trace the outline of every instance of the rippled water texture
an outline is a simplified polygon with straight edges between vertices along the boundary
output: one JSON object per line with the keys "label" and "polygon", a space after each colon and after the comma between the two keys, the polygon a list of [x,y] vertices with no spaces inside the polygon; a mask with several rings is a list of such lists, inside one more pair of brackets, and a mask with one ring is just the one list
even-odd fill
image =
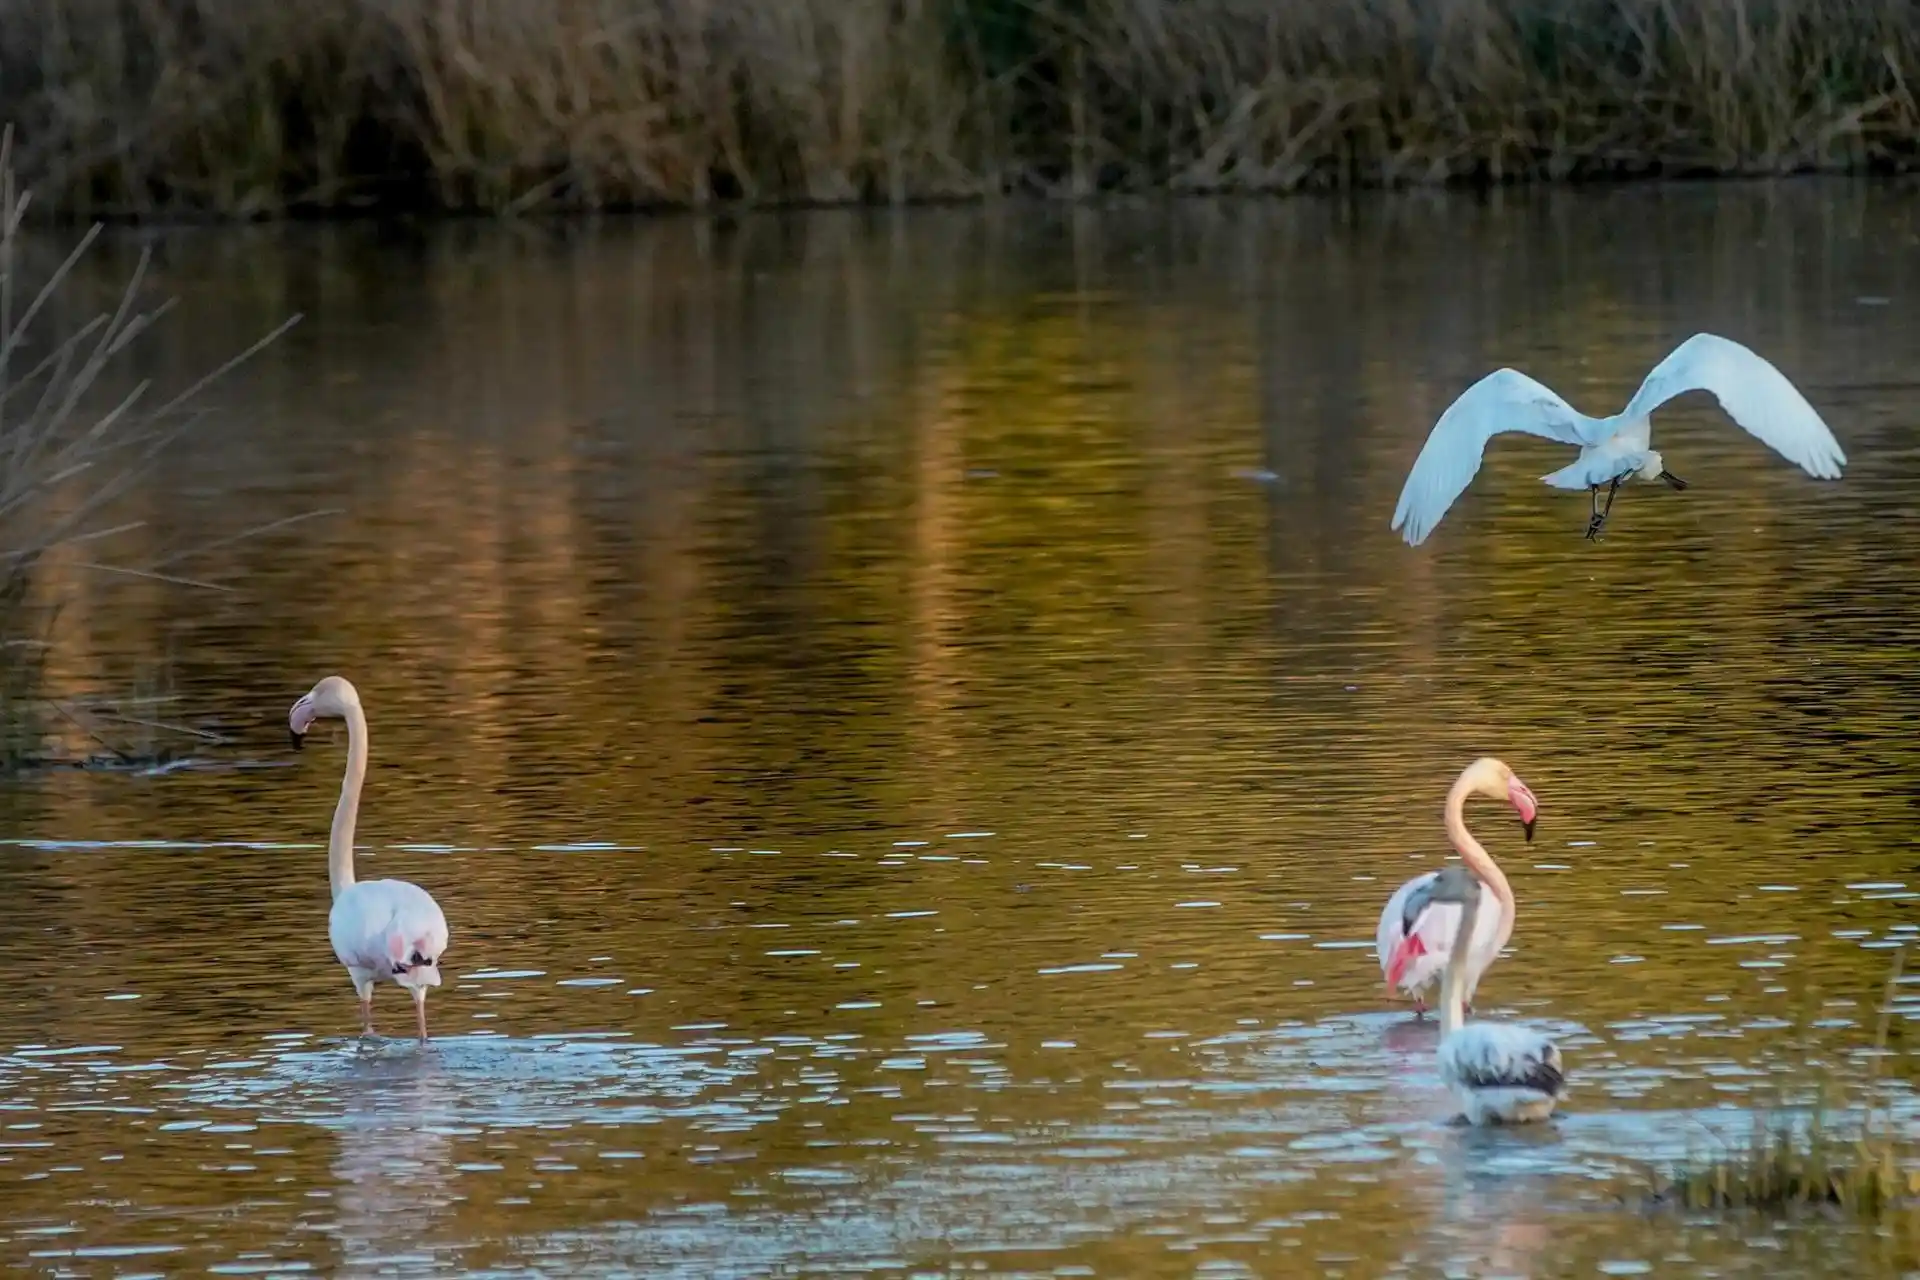
{"label": "rippled water texture", "polygon": [[[1041,209],[385,232],[357,227],[161,235],[157,285],[181,296],[140,371],[177,385],[297,308],[308,320],[239,379],[138,497],[111,555],[135,565],[307,510],[336,511],[166,564],[217,592],[46,564],[40,588],[67,599],[47,680],[64,700],[156,688],[197,765],[152,775],[45,771],[0,787],[0,1257],[36,1274],[1284,1276],[1901,1274],[1916,1264],[1910,1238],[1824,1223],[1645,1215],[1618,1201],[1636,1169],[1734,1140],[1825,1072],[1860,1074],[1893,954],[1917,926],[1913,826],[1920,201],[1909,188],[1803,184],[1068,213]],[[1594,413],[1615,410],[1655,359],[1700,328],[1739,337],[1779,363],[1825,413],[1852,460],[1843,482],[1812,482],[1698,403],[1665,414],[1656,441],[1691,489],[1626,491],[1603,542],[1582,542],[1586,500],[1535,482],[1565,457],[1537,440],[1506,439],[1428,545],[1409,550],[1386,527],[1402,479],[1437,412],[1489,368],[1521,366]],[[1537,843],[1491,803],[1469,811],[1522,902],[1512,950],[1480,987],[1480,1010],[1561,1036],[1575,1090],[1551,1127],[1490,1135],[1449,1127],[1426,1026],[1383,997],[1370,941],[1385,896],[1444,855],[1441,796],[1478,752],[1508,759],[1542,799]],[[423,882],[453,921],[432,1046],[356,1044],[352,988],[327,948],[324,840],[346,751],[337,722],[288,751],[285,711],[322,673],[355,679],[372,718],[361,871]],[[136,248],[120,238],[82,283],[107,298]],[[404,1037],[411,1010],[391,986],[374,1003],[381,1031]]]}

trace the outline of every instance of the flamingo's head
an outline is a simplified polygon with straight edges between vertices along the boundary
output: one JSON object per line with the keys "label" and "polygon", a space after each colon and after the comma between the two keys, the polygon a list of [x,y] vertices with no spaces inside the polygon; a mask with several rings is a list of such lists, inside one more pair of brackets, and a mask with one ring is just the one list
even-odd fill
{"label": "flamingo's head", "polygon": [[1471,790],[1493,799],[1503,799],[1512,805],[1522,822],[1525,839],[1530,843],[1533,839],[1538,810],[1537,798],[1528,786],[1502,761],[1492,757],[1481,757],[1465,773],[1471,780]]}
{"label": "flamingo's head", "polygon": [[289,713],[289,728],[291,743],[295,750],[299,750],[313,721],[322,718],[345,718],[350,709],[359,705],[358,693],[350,682],[340,676],[327,676],[316,684],[313,689],[296,701]]}

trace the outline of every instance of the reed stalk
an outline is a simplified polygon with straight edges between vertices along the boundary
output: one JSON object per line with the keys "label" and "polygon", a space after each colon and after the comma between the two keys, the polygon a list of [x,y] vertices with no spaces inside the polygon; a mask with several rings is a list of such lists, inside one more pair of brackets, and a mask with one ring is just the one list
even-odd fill
{"label": "reed stalk", "polygon": [[39,572],[51,555],[65,551],[73,569],[202,586],[156,565],[120,563],[107,552],[114,537],[137,526],[114,518],[114,504],[147,477],[157,458],[193,421],[194,402],[207,387],[265,347],[299,320],[297,315],[180,393],[158,401],[148,380],[131,377],[123,369],[137,340],[169,310],[170,302],[143,307],[142,288],[149,263],[148,251],[142,255],[114,310],[66,326],[55,325],[54,301],[99,236],[98,224],[32,289],[24,283],[23,224],[32,200],[14,180],[12,129],[0,141],[0,773],[38,762],[51,720],[63,710],[41,696],[43,660],[53,643],[61,598],[42,584]]}
{"label": "reed stalk", "polygon": [[1851,1089],[1824,1074],[1817,1074],[1812,1100],[1803,1107],[1755,1110],[1750,1137],[1713,1154],[1684,1161],[1676,1168],[1652,1171],[1643,1178],[1639,1196],[1650,1205],[1696,1210],[1837,1212],[1867,1222],[1897,1217],[1911,1227],[1920,1204],[1920,1152],[1892,1111],[1880,1067],[1886,1058],[1894,995],[1903,969],[1904,948],[1899,949],[1887,982],[1871,1053],[1872,1070]]}

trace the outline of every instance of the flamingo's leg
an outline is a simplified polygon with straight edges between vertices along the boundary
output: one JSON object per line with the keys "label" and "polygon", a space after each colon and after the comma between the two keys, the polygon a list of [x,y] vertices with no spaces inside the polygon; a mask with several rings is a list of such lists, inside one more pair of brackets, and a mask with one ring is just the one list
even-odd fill
{"label": "flamingo's leg", "polygon": [[370,979],[363,982],[356,979],[355,984],[360,1008],[362,1035],[375,1035],[372,1018],[372,1001],[375,983]]}

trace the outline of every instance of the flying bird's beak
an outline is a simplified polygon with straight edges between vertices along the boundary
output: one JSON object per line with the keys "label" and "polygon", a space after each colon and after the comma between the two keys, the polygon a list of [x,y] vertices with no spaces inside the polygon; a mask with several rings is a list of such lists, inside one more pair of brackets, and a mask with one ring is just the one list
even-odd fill
{"label": "flying bird's beak", "polygon": [[304,739],[304,735],[297,731],[290,729],[289,733],[292,749],[298,751],[302,749]]}
{"label": "flying bird's beak", "polygon": [[1523,830],[1525,841],[1530,844],[1533,841],[1535,828],[1535,819],[1528,819],[1523,822]]}

